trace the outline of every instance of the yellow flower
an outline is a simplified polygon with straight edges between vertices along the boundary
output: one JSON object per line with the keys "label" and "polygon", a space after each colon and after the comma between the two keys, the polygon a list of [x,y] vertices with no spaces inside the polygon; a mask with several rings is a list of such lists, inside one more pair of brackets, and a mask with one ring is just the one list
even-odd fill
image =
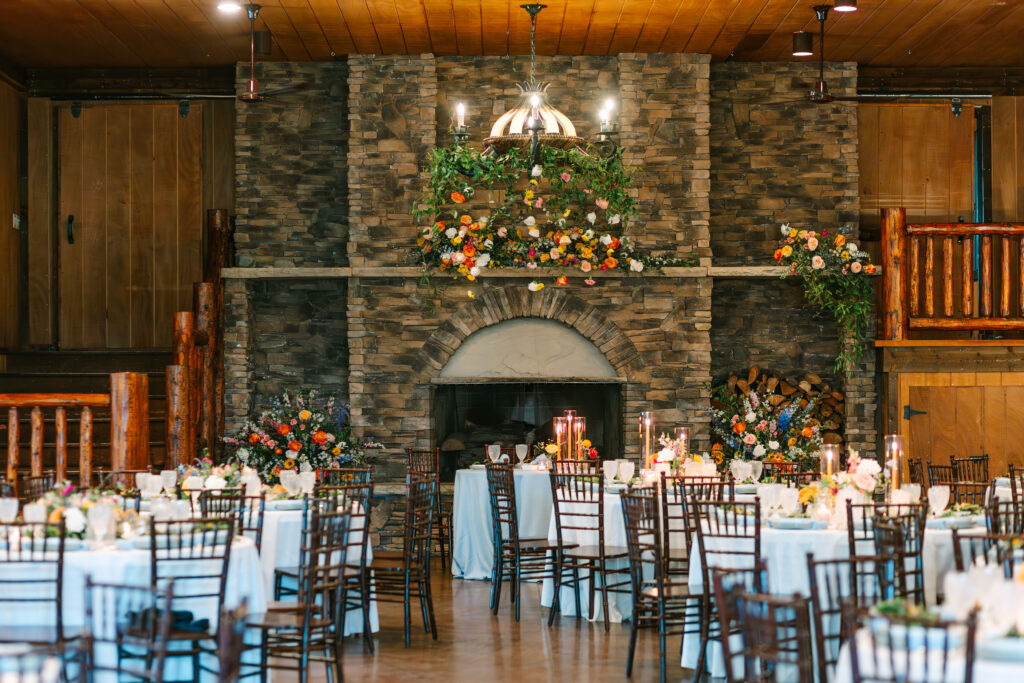
{"label": "yellow flower", "polygon": [[537,180],[536,179],[532,179],[528,182],[533,185],[536,186],[539,184]]}
{"label": "yellow flower", "polygon": [[455,236],[451,241],[453,245],[457,245],[461,243],[463,241],[461,236]]}
{"label": "yellow flower", "polygon": [[548,444],[543,448],[547,454],[554,455],[558,453],[558,444]]}
{"label": "yellow flower", "polygon": [[563,219],[564,218],[567,218],[570,214],[571,213],[571,209],[566,209],[562,214]]}
{"label": "yellow flower", "polygon": [[782,247],[781,251],[783,256],[787,257],[791,255],[793,250],[791,246],[787,245]]}
{"label": "yellow flower", "polygon": [[541,255],[540,260],[544,262],[551,260],[550,259],[550,255],[546,253]]}
{"label": "yellow flower", "polygon": [[475,281],[476,277],[470,273],[466,275],[467,280],[470,281]]}
{"label": "yellow flower", "polygon": [[818,486],[815,483],[801,489],[798,495],[799,502],[802,504],[807,505],[815,500],[820,491]]}
{"label": "yellow flower", "polygon": [[286,469],[294,469],[295,465],[295,460],[292,458],[287,458],[281,465]]}
{"label": "yellow flower", "polygon": [[807,231],[803,230],[802,230],[798,232],[798,237],[802,239],[808,234]]}
{"label": "yellow flower", "polygon": [[849,259],[850,255],[849,252],[844,250],[841,254],[842,258],[845,259]]}
{"label": "yellow flower", "polygon": [[475,299],[475,293],[471,290],[467,290],[467,294],[468,298],[473,299]]}
{"label": "yellow flower", "polygon": [[580,442],[581,447],[589,449],[592,445],[591,441],[588,439],[584,439]]}
{"label": "yellow flower", "polygon": [[792,437],[787,441],[788,447],[792,447],[796,445],[797,441],[797,437]]}
{"label": "yellow flower", "polygon": [[524,194],[524,198],[528,200],[533,198],[534,197],[534,193],[532,189],[528,189]]}
{"label": "yellow flower", "polygon": [[334,447],[331,452],[332,454],[336,456],[340,455],[342,451],[341,451],[340,447]]}
{"label": "yellow flower", "polygon": [[311,415],[312,415],[310,411],[308,410],[303,410],[299,412],[299,418],[304,421],[310,419]]}
{"label": "yellow flower", "polygon": [[793,238],[797,237],[798,233],[799,232],[795,229],[791,229],[789,233],[789,238]]}

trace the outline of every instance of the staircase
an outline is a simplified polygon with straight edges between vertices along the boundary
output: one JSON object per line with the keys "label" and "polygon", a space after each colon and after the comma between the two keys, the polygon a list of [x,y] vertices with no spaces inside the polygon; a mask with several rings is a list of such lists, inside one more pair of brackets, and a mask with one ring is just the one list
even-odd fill
{"label": "staircase", "polygon": [[[138,372],[147,374],[149,379],[149,436],[152,464],[159,470],[165,461],[165,431],[166,399],[165,368],[171,361],[171,350],[121,351],[7,351],[0,353],[0,393],[37,393],[84,392],[110,393],[110,374],[114,372]],[[94,413],[94,468],[108,469],[110,464],[110,414],[108,409],[96,409]],[[77,478],[79,425],[79,411],[69,411],[68,416],[68,464],[73,480]],[[27,471],[30,436],[29,413],[20,414],[19,440],[22,456],[19,469]],[[44,469],[54,467],[55,438],[53,423],[48,413],[44,430]],[[0,416],[0,448],[5,449],[7,441],[7,414]]]}

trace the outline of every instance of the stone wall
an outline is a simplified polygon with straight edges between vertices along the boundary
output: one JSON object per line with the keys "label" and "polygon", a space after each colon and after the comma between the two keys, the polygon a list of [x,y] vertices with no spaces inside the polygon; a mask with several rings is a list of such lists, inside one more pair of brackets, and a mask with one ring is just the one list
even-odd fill
{"label": "stone wall", "polygon": [[[271,96],[250,106],[240,102],[236,107],[236,173],[235,210],[238,217],[235,235],[237,264],[243,266],[344,266],[347,262],[348,213],[348,111],[347,64],[343,62],[323,63],[258,63],[256,76],[262,89],[269,91],[294,86],[295,92]],[[239,65],[237,87],[244,92],[248,74],[248,65]]]}

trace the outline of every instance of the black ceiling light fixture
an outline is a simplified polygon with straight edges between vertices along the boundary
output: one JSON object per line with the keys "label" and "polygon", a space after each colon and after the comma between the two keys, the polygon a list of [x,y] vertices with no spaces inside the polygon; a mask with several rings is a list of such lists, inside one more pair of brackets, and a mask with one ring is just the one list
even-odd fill
{"label": "black ceiling light fixture", "polygon": [[801,31],[793,33],[793,49],[792,54],[796,57],[806,57],[813,56],[814,52],[813,43],[813,33],[809,31]]}
{"label": "black ceiling light fixture", "polygon": [[834,4],[833,9],[838,12],[851,12],[857,10],[857,0],[839,0]]}
{"label": "black ceiling light fixture", "polygon": [[[814,103],[826,103],[831,102],[835,99],[829,92],[824,73],[825,52],[824,47],[825,25],[830,9],[839,12],[851,12],[857,9],[857,0],[837,0],[834,5],[821,4],[812,6],[819,23],[819,46],[818,50],[819,62],[819,77],[813,89],[807,93],[807,99]],[[792,55],[798,57],[806,57],[814,55],[813,33],[809,31],[801,31],[793,33],[793,44]]]}

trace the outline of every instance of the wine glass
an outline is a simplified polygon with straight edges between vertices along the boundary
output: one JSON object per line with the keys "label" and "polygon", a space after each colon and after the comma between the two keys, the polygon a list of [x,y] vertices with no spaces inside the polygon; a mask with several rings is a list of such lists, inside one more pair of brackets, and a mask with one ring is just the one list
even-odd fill
{"label": "wine glass", "polygon": [[178,478],[176,470],[162,470],[159,476],[164,491],[169,495],[173,493],[176,487]]}
{"label": "wine glass", "polygon": [[295,497],[299,492],[301,487],[297,473],[293,470],[285,470],[280,473],[280,479],[282,486],[286,489],[288,497]]}
{"label": "wine glass", "polygon": [[0,498],[0,523],[8,524],[11,523],[16,519],[19,508],[19,500],[16,498]]}
{"label": "wine glass", "polygon": [[153,519],[159,522],[169,521],[171,519],[173,506],[171,500],[161,497],[153,500],[151,504],[150,511]]}
{"label": "wine glass", "polygon": [[112,511],[108,505],[101,503],[96,503],[89,507],[87,511],[87,519],[89,528],[98,545],[102,546],[107,535],[112,518]]}
{"label": "wine glass", "polygon": [[299,485],[301,493],[306,494],[312,494],[316,484],[316,471],[309,471],[307,472],[300,472],[297,476],[297,481]]}
{"label": "wine glass", "polygon": [[139,485],[143,493],[143,496],[152,499],[160,495],[161,492],[164,487],[162,479],[159,475],[147,475],[144,486]]}
{"label": "wine glass", "polygon": [[612,460],[605,460],[602,465],[606,484],[612,484],[617,474],[620,462]]}
{"label": "wine glass", "polygon": [[928,502],[933,516],[937,516],[944,511],[949,502],[950,496],[950,486],[933,486],[928,489]]}
{"label": "wine glass", "polygon": [[751,477],[755,483],[759,481],[761,477],[763,470],[763,463],[760,461],[750,461],[751,469]]}
{"label": "wine glass", "polygon": [[491,462],[496,464],[501,454],[501,446],[497,444],[491,444],[486,446],[486,453]]}
{"label": "wine glass", "polygon": [[527,444],[515,444],[515,454],[521,465],[524,462],[528,454],[528,448]]}
{"label": "wine glass", "polygon": [[244,488],[246,496],[258,496],[261,494],[262,484],[258,475],[254,473],[243,474],[241,478],[241,482]]}
{"label": "wine glass", "polygon": [[624,483],[628,483],[632,480],[635,470],[635,465],[632,461],[623,459],[618,464],[618,471],[619,479]]}
{"label": "wine glass", "polygon": [[909,496],[909,503],[916,504],[920,502],[921,490],[921,485],[919,484],[908,483],[902,485],[901,488],[906,491]]}
{"label": "wine glass", "polygon": [[46,521],[47,515],[46,507],[44,505],[37,503],[28,503],[23,508],[23,514],[25,522],[35,524],[43,523]]}

